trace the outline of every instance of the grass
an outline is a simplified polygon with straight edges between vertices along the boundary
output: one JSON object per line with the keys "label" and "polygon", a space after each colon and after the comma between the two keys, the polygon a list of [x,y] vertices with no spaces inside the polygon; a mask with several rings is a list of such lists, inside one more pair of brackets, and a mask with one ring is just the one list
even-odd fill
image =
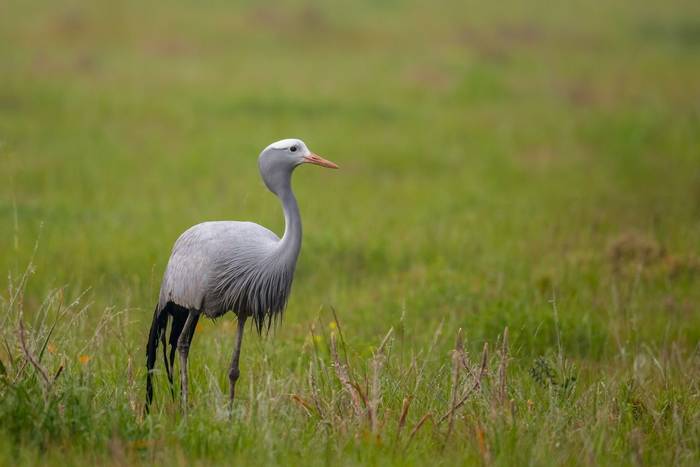
{"label": "grass", "polygon": [[[319,465],[592,464],[697,464],[700,460],[699,316],[700,290],[700,113],[700,10],[695,2],[676,0],[663,4],[615,0],[602,5],[581,2],[496,4],[396,2],[365,2],[344,7],[291,1],[280,5],[168,2],[79,3],[7,2],[0,17],[0,266],[9,275],[0,304],[0,464],[254,463]],[[173,240],[188,226],[209,219],[247,219],[282,231],[281,209],[259,180],[255,157],[270,141],[298,135],[316,152],[342,165],[337,173],[302,167],[294,176],[306,234],[291,299],[282,326],[260,339],[250,331],[244,340],[240,397],[230,415],[226,408],[226,372],[235,330],[232,317],[200,324],[191,353],[191,414],[183,420],[160,373],[154,414],[143,417],[145,342],[161,275]],[[439,423],[464,396],[465,402]]]}

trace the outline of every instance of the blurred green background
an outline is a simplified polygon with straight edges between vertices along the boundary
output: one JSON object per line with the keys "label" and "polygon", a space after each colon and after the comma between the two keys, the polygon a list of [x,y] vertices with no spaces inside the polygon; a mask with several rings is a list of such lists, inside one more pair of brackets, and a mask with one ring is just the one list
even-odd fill
{"label": "blurred green background", "polygon": [[[126,310],[131,348],[141,353],[161,277],[172,243],[185,228],[206,220],[253,220],[279,233],[284,229],[280,205],[259,180],[256,157],[263,148],[275,140],[299,136],[314,151],[342,166],[337,173],[304,166],[293,177],[306,232],[291,299],[282,326],[265,341],[251,335],[241,366],[249,367],[266,353],[284,369],[299,352],[311,326],[334,307],[350,341],[361,354],[393,325],[405,330],[409,346],[426,346],[440,321],[450,332],[463,327],[473,350],[509,326],[514,354],[524,367],[557,345],[558,328],[564,352],[583,368],[612,365],[642,348],[694,350],[700,337],[700,1],[428,2],[387,0],[375,2],[60,2],[4,1],[0,7],[0,263],[0,270],[16,278],[27,264],[36,244],[35,268],[25,299],[27,309],[38,306],[50,289],[64,286],[69,297],[87,289],[92,306],[77,335],[89,334],[104,310]],[[207,320],[191,357],[196,367],[208,358],[196,349],[209,339],[228,347],[231,338]],[[211,365],[225,371],[228,349]]]}
{"label": "blurred green background", "polygon": [[322,305],[333,305],[358,335],[376,336],[403,313],[418,328],[444,319],[482,334],[510,323],[528,348],[550,346],[552,335],[531,335],[552,317],[548,300],[557,292],[573,351],[604,353],[614,334],[630,331],[614,302],[622,265],[642,278],[635,322],[644,338],[698,340],[700,325],[696,309],[700,200],[700,5],[696,2],[562,2],[558,3],[408,2],[317,3],[141,2],[42,3],[5,1],[0,16],[0,226],[0,269],[18,272],[39,239],[30,297],[40,301],[48,288],[66,285],[75,293],[88,287],[97,307],[126,307],[145,327],[173,240],[188,226],[210,219],[250,219],[280,232],[284,223],[278,203],[260,182],[255,158],[273,140],[295,136],[343,168],[335,174],[303,167],[294,177],[305,226],[304,245],[285,327],[307,326]]}

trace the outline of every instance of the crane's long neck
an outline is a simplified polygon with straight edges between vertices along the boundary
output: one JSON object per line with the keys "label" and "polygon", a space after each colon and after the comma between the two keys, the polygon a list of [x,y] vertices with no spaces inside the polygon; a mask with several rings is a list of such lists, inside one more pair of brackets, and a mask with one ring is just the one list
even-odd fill
{"label": "crane's long neck", "polygon": [[278,251],[284,259],[295,263],[301,248],[302,234],[302,226],[300,213],[296,199],[290,185],[292,184],[288,183],[279,191],[278,195],[281,201],[284,213],[285,221],[285,231],[280,243]]}

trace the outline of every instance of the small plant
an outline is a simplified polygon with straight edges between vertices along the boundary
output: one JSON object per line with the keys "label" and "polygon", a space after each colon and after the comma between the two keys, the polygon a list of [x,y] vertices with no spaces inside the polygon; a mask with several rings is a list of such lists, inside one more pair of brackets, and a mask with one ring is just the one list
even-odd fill
{"label": "small plant", "polygon": [[24,298],[27,285],[34,269],[32,261],[16,281],[10,278],[7,296],[0,296],[0,310],[2,318],[0,330],[0,425],[4,427],[4,433],[18,440],[23,439],[42,445],[51,441],[75,436],[80,433],[90,432],[92,425],[97,419],[91,402],[97,389],[92,382],[93,349],[103,330],[118,313],[104,313],[91,338],[83,340],[73,338],[75,330],[86,314],[90,304],[80,304],[85,293],[66,303],[62,288],[51,291],[39,306],[29,309]]}
{"label": "small plant", "polygon": [[544,356],[539,356],[534,362],[532,367],[530,368],[529,373],[536,382],[543,387],[547,388],[556,385],[555,373],[553,368],[549,362]]}
{"label": "small plant", "polygon": [[547,357],[541,356],[536,358],[529,372],[533,380],[542,387],[553,391],[562,398],[567,398],[574,392],[576,384],[577,378],[575,367],[563,360],[558,369]]}

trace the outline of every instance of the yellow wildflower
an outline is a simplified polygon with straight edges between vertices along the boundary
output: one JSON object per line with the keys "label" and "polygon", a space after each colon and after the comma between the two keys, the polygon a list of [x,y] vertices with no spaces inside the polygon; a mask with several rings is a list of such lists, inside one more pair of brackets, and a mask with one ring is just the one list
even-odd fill
{"label": "yellow wildflower", "polygon": [[57,349],[56,350],[56,346],[50,343],[47,345],[47,349],[49,353],[55,353]]}
{"label": "yellow wildflower", "polygon": [[87,365],[89,362],[91,358],[89,355],[87,355],[84,354],[79,356],[79,362],[84,365]]}

